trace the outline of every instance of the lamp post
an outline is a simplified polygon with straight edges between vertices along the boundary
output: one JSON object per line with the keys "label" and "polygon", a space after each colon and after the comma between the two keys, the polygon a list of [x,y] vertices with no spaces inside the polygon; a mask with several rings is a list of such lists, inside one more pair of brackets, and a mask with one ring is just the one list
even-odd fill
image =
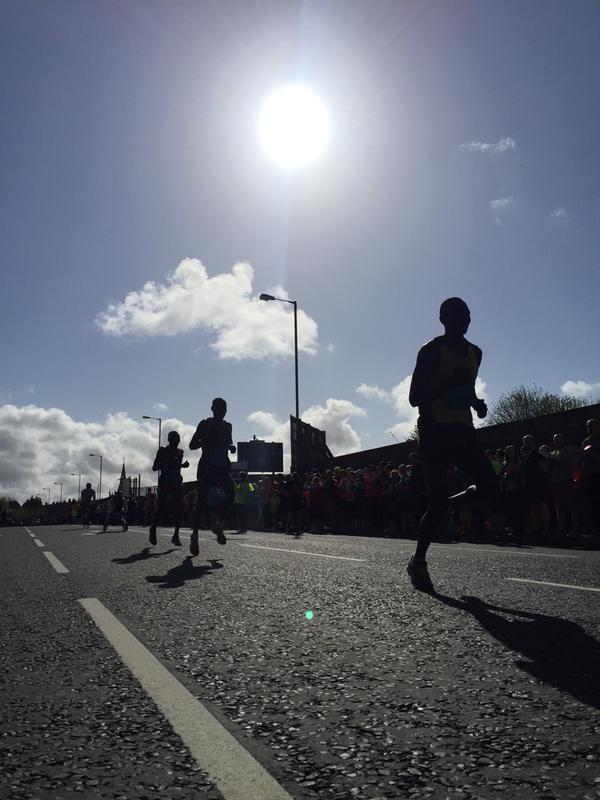
{"label": "lamp post", "polygon": [[90,457],[98,457],[100,460],[100,477],[99,484],[98,499],[101,499],[102,479],[103,460],[103,456],[102,455],[94,454],[89,454]]}
{"label": "lamp post", "polygon": [[159,425],[159,449],[161,446],[161,435],[162,419],[145,415],[141,419],[154,420],[158,421]]}
{"label": "lamp post", "polygon": [[62,504],[63,494],[63,484],[64,483],[55,481],[54,484],[55,485],[59,485],[60,487],[60,501]]}
{"label": "lamp post", "polygon": [[81,473],[70,473],[72,477],[73,476],[78,475],[78,501],[81,495]]}
{"label": "lamp post", "polygon": [[49,487],[42,487],[42,490],[48,492],[48,504],[50,504],[50,496],[51,488]]}
{"label": "lamp post", "polygon": [[297,301],[293,301],[282,298],[278,298],[268,294],[262,293],[259,297],[260,300],[265,301],[274,301],[284,302],[293,305],[294,313],[294,344],[295,366],[295,414],[297,419],[300,419],[299,410],[299,399],[298,376],[298,343],[297,320]]}

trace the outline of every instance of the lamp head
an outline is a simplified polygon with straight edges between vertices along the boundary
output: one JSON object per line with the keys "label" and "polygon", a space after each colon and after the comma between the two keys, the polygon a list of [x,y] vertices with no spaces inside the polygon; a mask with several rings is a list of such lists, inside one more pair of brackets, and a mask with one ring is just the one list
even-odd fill
{"label": "lamp head", "polygon": [[265,293],[261,293],[259,297],[260,300],[266,301],[270,301],[275,300],[275,297],[271,295]]}

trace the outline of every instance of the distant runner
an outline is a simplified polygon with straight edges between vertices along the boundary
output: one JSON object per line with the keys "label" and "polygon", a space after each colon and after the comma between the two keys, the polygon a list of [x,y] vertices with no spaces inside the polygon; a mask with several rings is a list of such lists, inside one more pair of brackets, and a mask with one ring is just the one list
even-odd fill
{"label": "distant runner", "polygon": [[199,554],[198,539],[199,518],[202,513],[212,512],[217,518],[213,528],[219,544],[225,545],[227,540],[223,530],[222,517],[225,511],[233,506],[235,490],[230,473],[231,466],[228,453],[235,453],[236,449],[232,441],[232,425],[224,420],[227,412],[227,403],[221,398],[215,398],[211,407],[214,416],[200,421],[189,445],[191,450],[202,449],[202,454],[198,464],[197,474],[198,484],[198,501],[190,543],[190,553],[195,556]]}
{"label": "distant runner", "polygon": [[158,505],[149,528],[149,540],[152,545],[157,545],[156,527],[167,522],[169,512],[171,512],[175,528],[171,543],[177,546],[181,546],[179,535],[180,524],[183,511],[183,490],[181,469],[189,467],[189,461],[183,461],[184,451],[178,447],[180,440],[180,434],[174,430],[168,433],[168,445],[158,449],[153,465],[153,471],[160,471],[158,483]]}
{"label": "distant runner", "polygon": [[96,499],[96,494],[92,487],[91,483],[87,483],[85,487],[82,491],[80,500],[81,506],[81,518],[83,527],[89,529],[92,509]]}
{"label": "distant runner", "polygon": [[426,557],[434,532],[446,513],[448,502],[447,469],[451,463],[473,478],[476,484],[451,498],[453,504],[491,499],[497,493],[497,479],[490,461],[477,443],[472,418],[471,407],[481,419],[487,415],[487,405],[475,395],[475,383],[482,357],[481,349],[464,338],[471,321],[470,312],[465,302],[459,298],[449,298],[441,304],[439,318],[446,331],[423,346],[418,354],[410,388],[409,401],[413,407],[418,406],[419,453],[422,461],[428,496],[428,506],[420,522],[416,552],[408,564],[407,571],[415,588],[433,592],[433,585],[429,575]]}

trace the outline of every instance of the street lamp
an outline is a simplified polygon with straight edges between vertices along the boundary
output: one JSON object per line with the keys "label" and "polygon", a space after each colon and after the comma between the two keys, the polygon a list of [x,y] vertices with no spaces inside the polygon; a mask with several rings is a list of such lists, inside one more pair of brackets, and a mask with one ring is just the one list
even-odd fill
{"label": "street lamp", "polygon": [[50,504],[50,494],[51,488],[49,487],[42,487],[43,492],[44,491],[48,491],[48,504]]}
{"label": "street lamp", "polygon": [[296,418],[300,420],[299,409],[298,369],[298,344],[297,321],[297,301],[293,301],[282,298],[275,297],[268,294],[262,293],[259,297],[260,300],[265,301],[273,301],[273,300],[287,303],[293,305],[294,311],[294,343],[295,365],[295,404]]}
{"label": "street lamp", "polygon": [[96,457],[100,458],[100,477],[99,484],[98,499],[101,499],[102,479],[103,457],[102,455],[94,454],[89,454],[90,457]]}
{"label": "street lamp", "polygon": [[78,475],[79,482],[78,483],[78,499],[80,498],[81,494],[81,473],[70,473],[71,477],[72,476]]}
{"label": "street lamp", "polygon": [[153,417],[144,415],[141,419],[154,420],[158,421],[159,425],[159,449],[161,446],[161,435],[162,419],[160,418]]}
{"label": "street lamp", "polygon": [[63,483],[61,482],[56,482],[55,480],[54,485],[59,485],[60,487],[60,501],[62,504],[63,494]]}

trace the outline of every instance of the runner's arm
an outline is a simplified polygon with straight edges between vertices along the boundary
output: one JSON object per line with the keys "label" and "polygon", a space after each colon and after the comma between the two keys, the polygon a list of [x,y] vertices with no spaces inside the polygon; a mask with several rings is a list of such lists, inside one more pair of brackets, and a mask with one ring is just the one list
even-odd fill
{"label": "runner's arm", "polygon": [[159,448],[156,454],[154,462],[152,468],[153,471],[159,471],[161,468],[162,452],[162,448]]}
{"label": "runner's arm", "polygon": [[200,449],[203,445],[203,440],[204,426],[202,420],[198,425],[196,430],[190,442],[189,447],[191,450],[195,450]]}
{"label": "runner's arm", "polygon": [[[473,387],[473,399],[470,406],[476,411],[478,418],[482,419],[486,417],[488,409],[484,400],[476,396],[475,385]],[[476,354],[478,370],[482,360],[482,352],[480,348],[474,345],[473,346]]]}
{"label": "runner's arm", "polygon": [[413,372],[409,394],[409,401],[410,405],[424,411],[429,410],[433,401],[432,377],[439,364],[439,353],[431,341],[420,349],[418,353],[415,368]]}

